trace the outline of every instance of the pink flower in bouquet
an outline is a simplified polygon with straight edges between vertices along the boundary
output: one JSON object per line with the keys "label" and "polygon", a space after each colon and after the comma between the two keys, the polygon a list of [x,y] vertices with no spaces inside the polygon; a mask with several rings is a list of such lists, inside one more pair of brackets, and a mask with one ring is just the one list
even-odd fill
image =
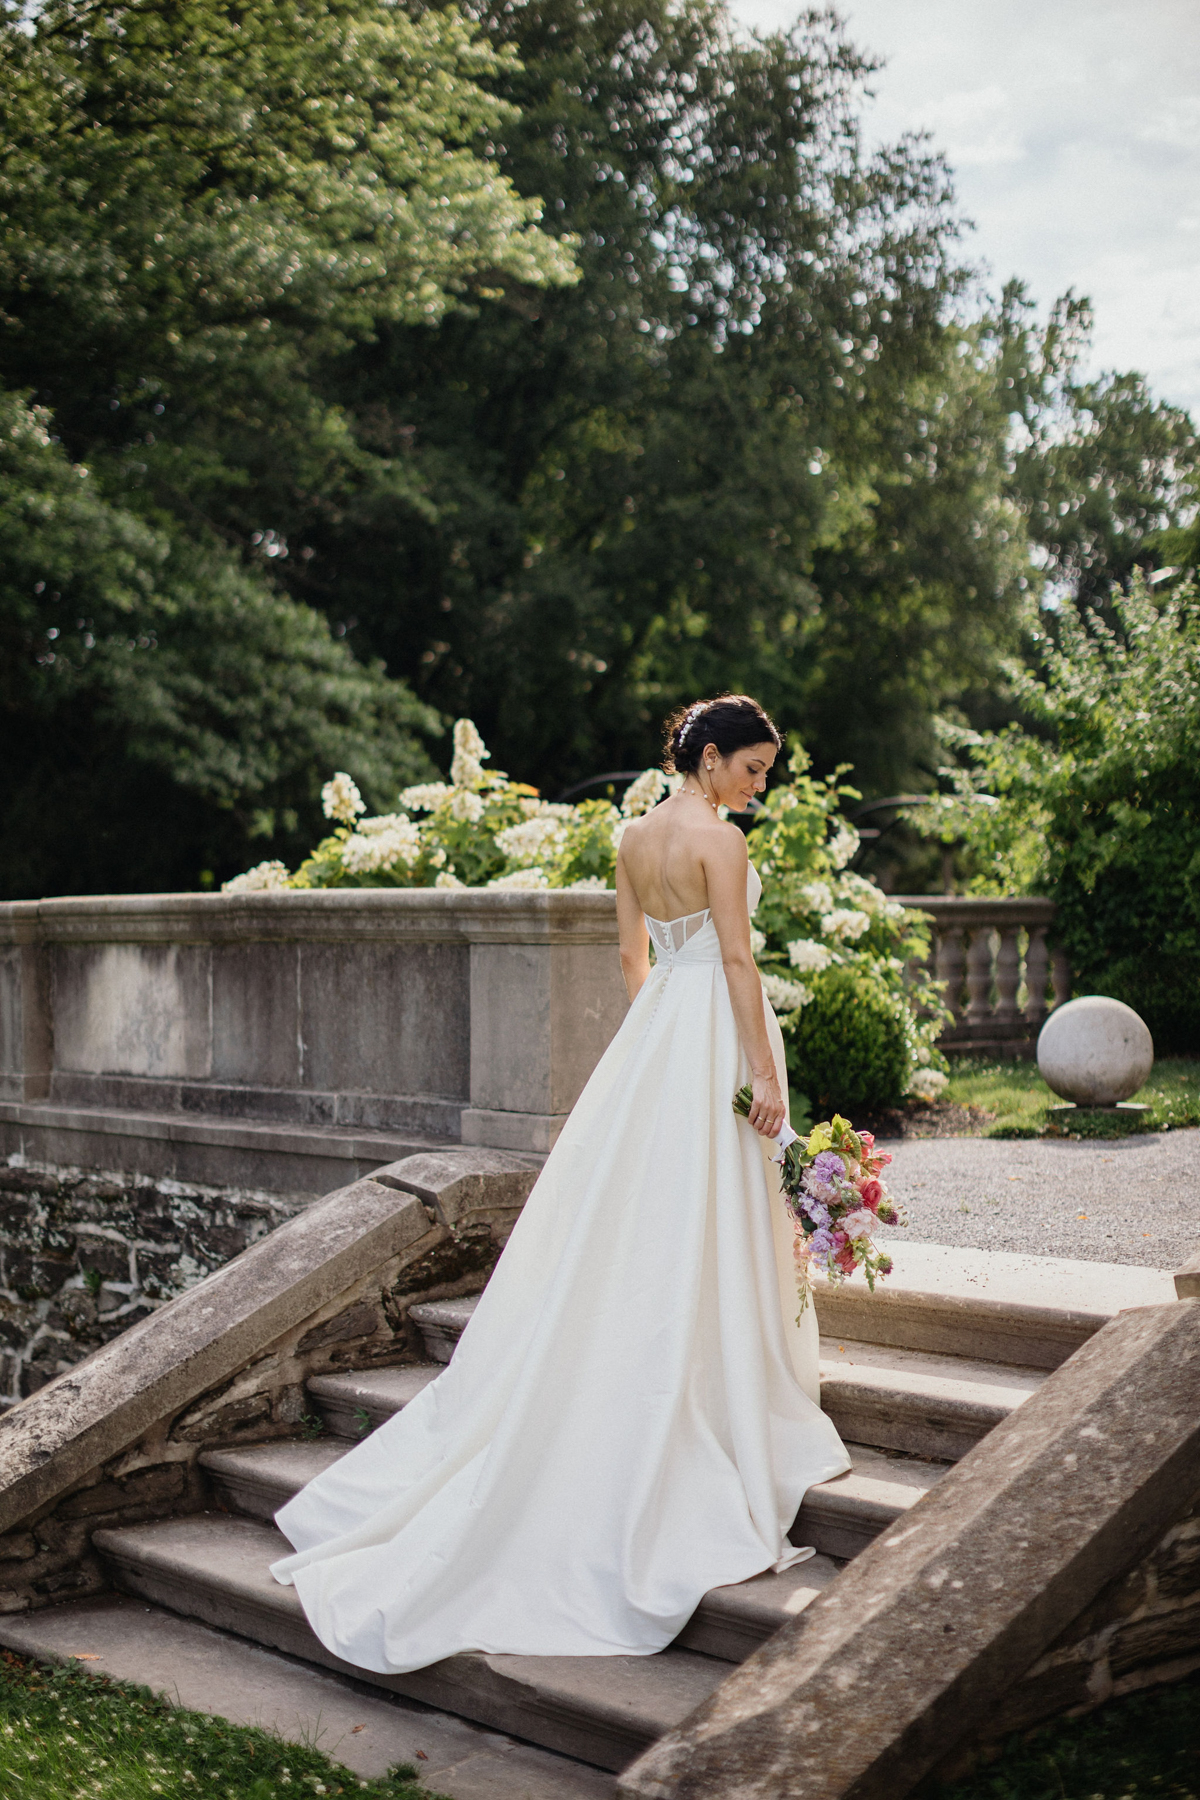
{"label": "pink flower in bouquet", "polygon": [[858,1135],[862,1146],[864,1162],[871,1157],[874,1149],[875,1141],[874,1135],[868,1131],[860,1131]]}
{"label": "pink flower in bouquet", "polygon": [[839,1251],[834,1259],[838,1267],[842,1269],[846,1274],[852,1274],[856,1266],[856,1259],[854,1249],[848,1245]]}
{"label": "pink flower in bouquet", "polygon": [[884,1194],[882,1183],[874,1175],[864,1181],[860,1182],[858,1190],[861,1198],[862,1204],[873,1212],[877,1210]]}

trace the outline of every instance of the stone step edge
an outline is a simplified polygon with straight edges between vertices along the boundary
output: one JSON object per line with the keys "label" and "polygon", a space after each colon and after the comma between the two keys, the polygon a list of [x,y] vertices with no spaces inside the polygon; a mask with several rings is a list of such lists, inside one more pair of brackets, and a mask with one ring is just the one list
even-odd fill
{"label": "stone step edge", "polygon": [[[94,1548],[113,1567],[120,1586],[154,1603],[376,1687],[395,1692],[605,1769],[619,1770],[664,1732],[682,1720],[734,1665],[690,1651],[669,1649],[638,1661],[648,1666],[638,1689],[643,1705],[640,1715],[591,1693],[584,1696],[555,1686],[549,1666],[545,1688],[536,1686],[531,1665],[565,1660],[578,1666],[583,1659],[502,1658],[466,1651],[423,1670],[393,1676],[360,1669],[329,1652],[311,1630],[294,1590],[280,1586],[266,1572],[266,1565],[288,1547],[280,1534],[266,1526],[238,1520],[239,1528],[261,1534],[265,1588],[252,1586],[225,1569],[216,1572],[202,1562],[156,1556],[150,1526],[101,1530],[93,1535]],[[646,1704],[654,1687],[681,1668],[691,1678],[685,1702],[654,1714]],[[500,1665],[510,1660],[526,1665],[525,1673],[507,1674]]]}
{"label": "stone step edge", "polygon": [[[310,1746],[316,1737],[333,1762],[347,1767],[356,1781],[380,1778],[385,1764],[410,1763],[422,1744],[434,1753],[420,1764],[429,1786],[471,1800],[526,1800],[531,1791],[558,1800],[611,1800],[612,1782],[595,1767],[505,1738],[452,1714],[412,1705],[381,1690],[364,1691],[362,1683],[218,1630],[198,1620],[131,1596],[111,1592],[23,1613],[0,1615],[0,1647],[48,1666],[65,1666],[94,1677],[146,1686],[175,1708],[276,1731],[287,1742]],[[76,1660],[86,1644],[89,1660]]]}
{"label": "stone step edge", "polygon": [[[794,1568],[795,1585],[777,1576],[765,1592],[759,1578],[713,1590],[702,1599],[694,1615],[675,1641],[676,1645],[732,1662],[743,1661],[809,1600],[797,1604],[797,1594],[811,1586],[814,1593],[828,1584],[840,1572],[841,1562],[819,1553]],[[267,1510],[246,1510],[244,1490],[239,1499],[239,1488],[257,1487],[266,1493],[272,1515],[297,1489],[281,1480],[273,1490],[247,1466],[256,1447],[203,1451],[198,1461],[214,1478],[219,1501],[230,1504],[237,1515],[267,1523]]]}

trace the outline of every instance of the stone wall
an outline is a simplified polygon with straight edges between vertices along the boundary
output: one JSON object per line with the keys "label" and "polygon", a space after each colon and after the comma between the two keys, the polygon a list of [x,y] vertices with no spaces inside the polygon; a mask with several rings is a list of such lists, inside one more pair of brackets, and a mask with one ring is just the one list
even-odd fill
{"label": "stone wall", "polygon": [[321,1193],[399,1154],[379,1134],[545,1153],[626,1011],[612,893],[374,889],[60,899],[0,904],[0,1149],[51,1163],[126,1168],[187,1182]]}
{"label": "stone wall", "polygon": [[0,1165],[0,1405],[8,1405],[31,1394],[163,1304],[233,1258],[305,1205],[303,1198],[245,1189],[223,1189],[122,1173],[47,1166],[12,1158]]}

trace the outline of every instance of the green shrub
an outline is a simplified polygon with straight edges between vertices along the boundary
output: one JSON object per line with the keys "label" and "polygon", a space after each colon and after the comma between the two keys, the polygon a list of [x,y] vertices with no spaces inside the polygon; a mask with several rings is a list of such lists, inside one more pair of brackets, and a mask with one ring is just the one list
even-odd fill
{"label": "green shrub", "polygon": [[1063,614],[1053,643],[1035,637],[1041,670],[1011,670],[1016,695],[1032,727],[982,735],[944,728],[971,766],[945,770],[956,788],[931,819],[927,808],[913,822],[935,836],[964,839],[975,864],[974,893],[1043,893],[1058,905],[1055,934],[1071,958],[1076,993],[1108,993],[1130,1004],[1148,1022],[1159,1054],[1200,1049],[1200,598],[1190,579],[1169,598],[1152,601],[1139,577],[1127,596],[1113,598],[1114,623]]}
{"label": "green shrub", "polygon": [[836,1110],[848,1115],[898,1104],[905,1092],[910,1071],[908,1030],[903,1000],[885,990],[867,974],[852,969],[831,968],[812,978],[813,997],[798,1015],[787,1044],[789,1075],[813,1102],[819,1117]]}

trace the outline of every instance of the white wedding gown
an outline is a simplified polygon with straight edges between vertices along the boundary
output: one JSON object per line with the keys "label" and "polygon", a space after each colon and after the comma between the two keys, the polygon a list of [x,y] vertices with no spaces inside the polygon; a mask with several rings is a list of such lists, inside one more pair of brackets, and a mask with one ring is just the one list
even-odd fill
{"label": "white wedding gown", "polygon": [[[806,1489],[850,1467],[836,1430],[818,1406],[818,1332],[811,1304],[797,1325],[791,1234],[768,1144],[733,1112],[732,1097],[747,1078],[712,919],[705,913],[670,922],[648,921],[658,960],[571,1114],[446,1370],[404,1409],[308,1485],[276,1517],[296,1552],[272,1566],[277,1580],[294,1584],[311,1625],[327,1648],[353,1665],[379,1672],[408,1672],[465,1649],[526,1654],[652,1654],[675,1638],[708,1590],[802,1558],[786,1538]],[[763,1000],[781,1079],[785,1078],[779,1026]],[[756,907],[762,886],[751,867],[749,902]]]}

